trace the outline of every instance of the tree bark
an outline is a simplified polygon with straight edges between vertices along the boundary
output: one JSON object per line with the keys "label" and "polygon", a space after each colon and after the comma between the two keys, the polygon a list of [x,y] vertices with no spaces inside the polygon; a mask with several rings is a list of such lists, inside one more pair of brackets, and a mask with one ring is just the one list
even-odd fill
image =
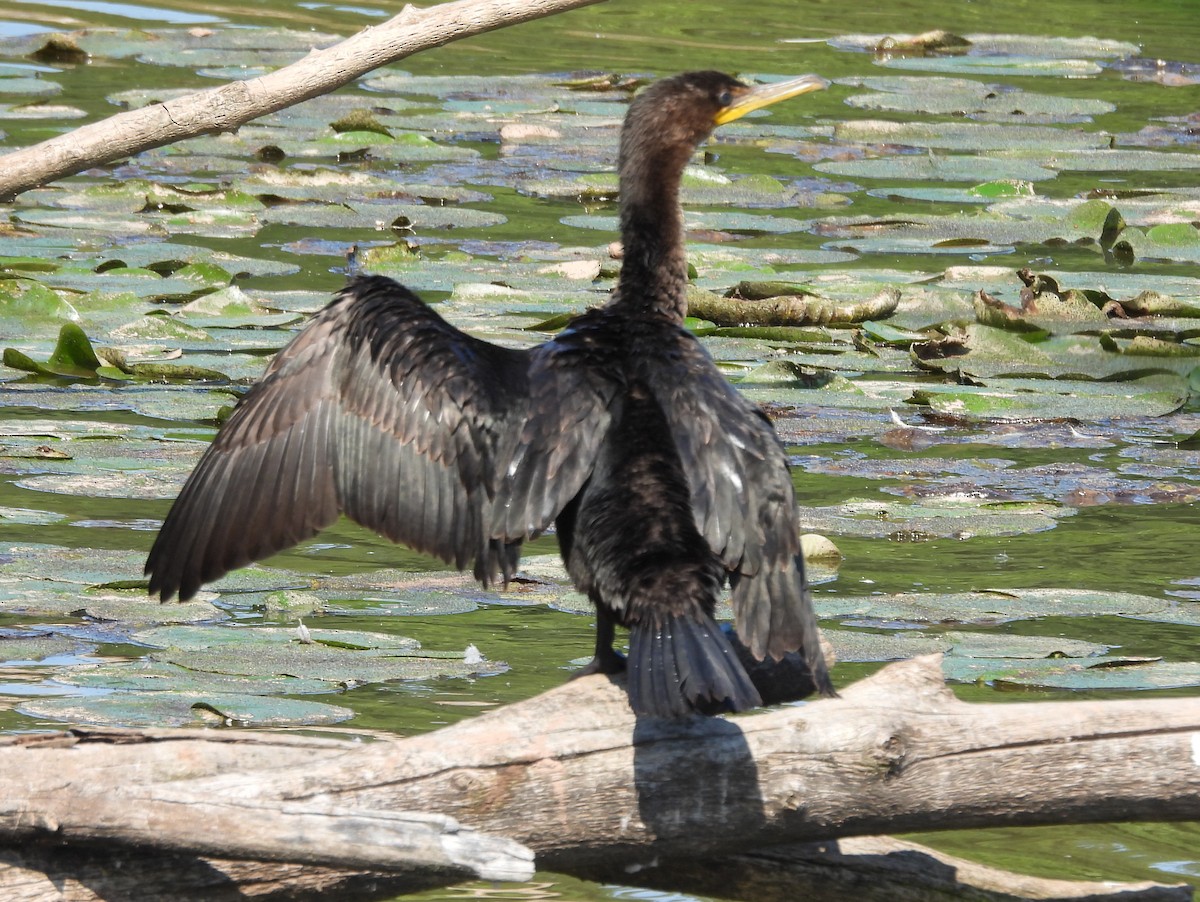
{"label": "tree bark", "polygon": [[9,200],[27,190],[133,154],[195,136],[232,130],[253,119],[331,91],[379,67],[391,64],[412,54],[473,35],[592,4],[603,0],[459,0],[427,9],[407,6],[396,16],[382,24],[368,28],[332,46],[314,50],[295,63],[264,76],[228,84],[109,117],[32,146],[0,156],[0,199]]}
{"label": "tree bark", "polygon": [[[1200,813],[1200,699],[974,705],[960,702],[944,684],[937,657],[897,663],[846,689],[841,698],[728,719],[638,720],[630,712],[623,690],[603,679],[575,681],[538,697],[419,738],[365,748],[351,770],[330,764],[254,783],[254,792],[295,802],[324,798],[346,807],[440,811],[487,832],[513,837],[536,850],[540,866],[567,870],[594,861],[648,862],[657,856],[695,856],[843,836],[968,827],[1109,821],[1196,819]],[[210,792],[240,794],[250,788],[238,773],[200,781]]]}
{"label": "tree bark", "polygon": [[[578,680],[531,699],[420,737],[364,745],[279,735],[209,731],[104,731],[19,737],[0,744],[0,843],[67,840],[151,846],[158,851],[245,858],[269,844],[274,860],[313,861],[311,844],[260,838],[248,854],[239,855],[234,841],[216,848],[212,824],[247,825],[272,812],[338,819],[352,811],[376,846],[385,846],[398,811],[438,812],[484,832],[510,838],[535,850],[540,868],[632,882],[657,865],[664,873],[682,860],[731,855],[786,843],[886,832],[981,826],[1200,818],[1200,699],[974,705],[958,701],[943,684],[938,658],[930,657],[894,664],[843,691],[843,697],[737,717],[667,721],[633,717],[622,688],[600,676]],[[352,835],[329,834],[318,862],[357,870],[372,865]],[[404,868],[394,857],[378,867]]]}

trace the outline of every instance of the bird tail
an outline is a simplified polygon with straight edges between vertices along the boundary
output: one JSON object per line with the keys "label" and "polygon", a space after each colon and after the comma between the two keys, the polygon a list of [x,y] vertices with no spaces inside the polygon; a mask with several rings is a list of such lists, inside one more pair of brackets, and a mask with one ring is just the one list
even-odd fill
{"label": "bird tail", "polygon": [[728,639],[715,621],[700,611],[686,614],[659,615],[630,625],[630,650],[628,660],[628,691],[631,705],[636,714],[663,717],[681,717],[696,712],[710,714],[722,711],[741,711],[762,705],[761,699]]}

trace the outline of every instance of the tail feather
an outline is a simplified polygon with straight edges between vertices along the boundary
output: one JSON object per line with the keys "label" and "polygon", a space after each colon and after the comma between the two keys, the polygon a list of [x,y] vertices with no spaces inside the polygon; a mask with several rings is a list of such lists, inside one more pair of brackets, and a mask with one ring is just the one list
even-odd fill
{"label": "tail feather", "polygon": [[715,621],[702,615],[669,615],[660,624],[638,623],[631,625],[628,665],[628,689],[631,705],[637,714],[662,717],[681,717],[695,712],[712,713],[722,710],[741,711],[761,705],[761,698],[746,673],[733,647]]}

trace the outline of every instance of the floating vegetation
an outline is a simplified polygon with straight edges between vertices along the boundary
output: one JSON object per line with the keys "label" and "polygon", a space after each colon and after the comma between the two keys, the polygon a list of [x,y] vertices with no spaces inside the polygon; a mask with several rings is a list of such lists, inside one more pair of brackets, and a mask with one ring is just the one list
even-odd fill
{"label": "floating vegetation", "polygon": [[[1120,616],[1185,630],[1200,626],[1187,601],[1085,588],[966,591],[956,553],[1084,531],[1091,508],[1121,512],[1153,505],[1175,514],[1199,500],[1200,288],[1200,153],[1189,108],[1132,126],[1102,78],[1148,93],[1195,80],[1194,66],[1143,61],[1137,47],[1110,39],[943,33],[837,36],[825,50],[863,66],[840,81],[842,107],[743,120],[688,167],[683,186],[693,283],[691,326],[746,396],[762,404],[794,450],[806,526],[836,541],[841,568],[818,569],[820,609],[842,661],[867,663],[941,651],[949,679],[974,687],[1085,690],[1197,686],[1196,666],[1072,637],[1011,634],[1009,627]],[[393,276],[422,291],[459,327],[515,346],[539,341],[606,296],[621,265],[616,233],[615,135],[636,79],[622,73],[435,77],[388,71],[237,129],[170,146],[21,195],[9,207],[0,259],[0,328],[3,350],[0,468],[8,492],[0,509],[0,613],[19,625],[0,630],[0,655],[14,678],[62,695],[21,700],[11,723],[319,724],[351,718],[358,686],[462,684],[506,666],[437,641],[428,652],[404,637],[495,612],[587,612],[547,545],[526,559],[527,571],[500,592],[338,528],[286,558],[232,574],[191,605],[156,605],[142,596],[141,569],[142,549],[217,421],[353,265]],[[335,37],[285,29],[101,30],[0,40],[0,114],[7,126],[82,115],[54,76],[54,67],[124,59],[224,78],[266,72]],[[883,556],[899,547],[928,557],[924,590],[850,596],[852,573],[892,578]],[[108,99],[130,109],[178,97],[180,90],[131,89]],[[1170,577],[1197,578],[1180,563]],[[872,563],[862,550],[885,544]]]}

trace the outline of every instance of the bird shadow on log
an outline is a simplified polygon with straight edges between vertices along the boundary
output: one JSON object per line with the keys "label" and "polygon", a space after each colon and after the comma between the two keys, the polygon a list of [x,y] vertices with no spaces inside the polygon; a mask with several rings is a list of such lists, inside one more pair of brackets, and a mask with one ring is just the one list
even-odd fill
{"label": "bird shadow on log", "polygon": [[[647,831],[656,836],[693,835],[697,852],[708,851],[704,838],[710,834],[713,818],[728,818],[728,799],[742,800],[737,810],[743,822],[735,833],[757,834],[766,822],[756,763],[742,730],[734,721],[696,717],[674,720],[639,716],[633,731],[634,777],[639,815]],[[697,752],[698,744],[691,741],[700,729],[708,738],[703,754]],[[687,854],[682,849],[669,849],[668,854]],[[721,742],[712,742],[715,733],[721,736]]]}
{"label": "bird shadow on log", "polygon": [[[704,838],[709,834],[713,817],[728,819],[730,798],[742,802],[737,808],[742,821],[732,835],[754,836],[765,826],[766,819],[757,766],[738,720],[695,716],[674,720],[639,716],[633,731],[634,777],[640,818],[647,831],[655,835],[689,835],[695,838],[695,846],[690,850],[670,849],[667,854],[703,853],[708,850]],[[755,659],[731,629],[727,635],[766,706],[802,699],[817,691],[808,666],[801,655],[792,652],[779,661]],[[702,744],[691,742],[701,731],[710,739],[717,733],[724,741]]]}

